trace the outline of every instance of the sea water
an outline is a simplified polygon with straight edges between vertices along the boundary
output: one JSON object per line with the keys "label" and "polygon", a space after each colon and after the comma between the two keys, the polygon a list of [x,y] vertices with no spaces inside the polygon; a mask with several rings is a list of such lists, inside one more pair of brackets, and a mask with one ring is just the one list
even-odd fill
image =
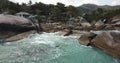
{"label": "sea water", "polygon": [[108,55],[102,51],[96,48],[92,47],[87,47],[79,44],[78,39],[78,37],[72,36],[61,36],[56,33],[46,33],[42,34],[33,34],[29,36],[29,37],[19,41],[14,42],[10,42],[6,43],[0,45],[0,63],[120,63],[120,60],[114,58]]}

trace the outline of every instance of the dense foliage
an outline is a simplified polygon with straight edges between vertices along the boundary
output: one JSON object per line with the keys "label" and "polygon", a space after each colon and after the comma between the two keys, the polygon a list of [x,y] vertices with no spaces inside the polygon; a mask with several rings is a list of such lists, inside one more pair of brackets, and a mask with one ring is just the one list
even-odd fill
{"label": "dense foliage", "polygon": [[[105,6],[101,6],[99,9],[99,6],[95,5],[90,5],[92,4],[86,5],[84,5],[78,8],[71,5],[70,6],[66,6],[62,3],[59,3],[59,1],[56,5],[50,4],[46,4],[39,2],[34,3],[36,4],[32,4],[31,0],[28,2],[30,3],[24,3],[20,4],[12,2],[8,0],[0,0],[0,13],[7,12],[11,13],[9,14],[14,14],[18,12],[27,12],[31,14],[36,15],[39,17],[39,21],[41,17],[39,16],[46,16],[48,20],[49,19],[50,19],[57,22],[64,22],[70,18],[72,17],[83,16],[86,20],[90,22],[97,21],[101,19],[101,20],[106,19],[107,21],[111,20],[109,19],[116,15],[119,15],[120,14],[119,10],[120,12],[119,6],[118,6],[114,8],[115,7]],[[110,9],[109,10],[106,8],[110,7]],[[82,10],[83,9],[85,10]],[[89,13],[86,13],[87,12]]]}
{"label": "dense foliage", "polygon": [[4,0],[0,0],[0,11],[1,13],[5,12],[9,12],[10,14],[14,14],[18,12],[27,12],[31,14],[41,16],[45,16],[50,19],[54,19],[54,21],[64,21],[65,19],[65,18],[78,16],[79,12],[77,8],[71,5],[70,6],[66,6],[63,4],[58,2],[57,5],[49,4],[50,5],[39,2],[34,3],[36,4],[32,4],[31,0],[28,4],[24,3],[20,4],[11,2],[12,1]]}
{"label": "dense foliage", "polygon": [[93,11],[90,13],[86,13],[84,16],[85,19],[87,19],[87,21],[91,22],[101,20],[103,21],[105,18],[106,22],[107,22],[111,20],[114,16],[119,15],[120,15],[120,9],[116,9],[106,10],[101,8],[97,8],[99,9]]}

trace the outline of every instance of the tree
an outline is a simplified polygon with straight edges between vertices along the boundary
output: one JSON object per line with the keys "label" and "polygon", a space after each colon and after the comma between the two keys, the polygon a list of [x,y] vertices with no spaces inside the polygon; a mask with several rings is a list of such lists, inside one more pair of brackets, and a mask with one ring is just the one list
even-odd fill
{"label": "tree", "polygon": [[56,6],[57,7],[58,7],[61,12],[66,12],[66,8],[64,4],[58,2]]}
{"label": "tree", "polygon": [[28,4],[29,4],[30,7],[32,5],[32,1],[30,0]]}
{"label": "tree", "polygon": [[7,9],[8,3],[10,1],[6,0],[0,0],[0,11],[2,12]]}
{"label": "tree", "polygon": [[29,3],[28,4],[24,3],[20,4],[11,2],[12,1],[4,0],[0,0],[0,11],[4,11],[7,10],[12,14],[14,14],[18,12],[27,12],[34,15],[43,16],[41,15],[48,17],[50,18],[48,19],[52,19],[57,22],[58,21],[64,21],[66,19],[66,15],[67,17],[69,13],[72,17],[78,16],[77,15],[79,14],[77,8],[73,6],[70,6],[66,7],[65,4],[61,3],[58,2],[57,5],[49,4],[50,5],[46,4],[42,3],[43,2],[38,2],[34,4],[33,5],[31,0],[29,0]]}
{"label": "tree", "polygon": [[21,11],[20,6],[18,3],[9,2],[7,7],[8,7],[10,13],[13,14],[14,14]]}
{"label": "tree", "polygon": [[71,5],[67,7],[67,11],[73,16],[78,16],[79,12],[77,8]]}

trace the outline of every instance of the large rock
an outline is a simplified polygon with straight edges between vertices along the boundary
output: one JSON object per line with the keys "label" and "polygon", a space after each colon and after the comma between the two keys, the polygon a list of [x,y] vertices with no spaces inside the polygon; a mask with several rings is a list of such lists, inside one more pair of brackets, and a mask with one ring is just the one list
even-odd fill
{"label": "large rock", "polygon": [[98,30],[103,30],[105,27],[105,25],[103,21],[100,20],[96,22],[94,26],[96,27],[93,29]]}
{"label": "large rock", "polygon": [[74,30],[80,30],[84,29],[80,26],[76,26],[75,28],[74,26]]}
{"label": "large rock", "polygon": [[[12,35],[24,32],[32,30],[35,30],[35,28],[32,23],[32,22],[27,19],[21,17],[10,15],[0,15],[0,36],[3,35],[4,32],[4,35],[8,35],[0,38],[1,40],[2,38],[12,36]],[[10,32],[10,36],[9,34]]]}
{"label": "large rock", "polygon": [[11,37],[4,39],[3,42],[11,42],[19,40],[26,38],[31,34],[33,34],[37,32],[35,31],[30,31],[22,33],[21,33]]}
{"label": "large rock", "polygon": [[20,25],[29,24],[30,22],[26,19],[21,17],[10,15],[2,15],[1,13],[0,18],[0,23],[9,24],[15,24]]}
{"label": "large rock", "polygon": [[93,39],[92,41],[92,45],[94,45],[94,46],[99,48],[110,55],[116,58],[119,58],[120,60],[120,33],[114,32],[102,32],[104,33],[100,34]]}
{"label": "large rock", "polygon": [[68,36],[74,33],[73,32],[72,30],[63,30],[65,31],[61,31],[60,30],[59,35],[65,36]]}
{"label": "large rock", "polygon": [[86,34],[81,35],[80,39],[79,37],[79,43],[83,45],[87,45],[86,46],[90,45],[91,41],[91,40],[97,35],[93,33],[90,33]]}
{"label": "large rock", "polygon": [[81,26],[84,28],[89,27],[92,25],[88,22],[84,22],[82,24],[81,22]]}
{"label": "large rock", "polygon": [[104,21],[103,23],[100,19],[99,21],[97,21],[95,25],[96,27],[100,27],[100,26],[104,25]]}
{"label": "large rock", "polygon": [[106,26],[107,25],[102,25],[100,26],[95,28],[95,30],[100,31],[98,30],[103,30]]}
{"label": "large rock", "polygon": [[115,27],[112,25],[109,24],[105,26],[104,30],[115,30]]}
{"label": "large rock", "polygon": [[114,24],[119,25],[120,23],[120,19],[116,18],[117,19],[113,19],[111,22],[111,24]]}
{"label": "large rock", "polygon": [[114,26],[115,30],[116,30],[120,31],[120,25],[116,25]]}
{"label": "large rock", "polygon": [[[28,28],[33,27],[33,23],[29,20],[25,18],[20,17],[11,15],[0,15],[0,31],[2,29],[5,30],[5,29],[6,28],[8,27],[8,28],[8,29],[6,29],[7,30],[10,30],[9,28],[9,26],[11,28],[13,28],[13,29],[16,30],[17,29],[18,31],[17,27],[18,28],[21,28],[19,27]],[[2,27],[6,27],[5,28],[4,29]],[[6,25],[10,25],[8,26]],[[11,30],[11,31],[13,30],[11,29]],[[16,28],[15,29],[14,28],[15,28]]]}

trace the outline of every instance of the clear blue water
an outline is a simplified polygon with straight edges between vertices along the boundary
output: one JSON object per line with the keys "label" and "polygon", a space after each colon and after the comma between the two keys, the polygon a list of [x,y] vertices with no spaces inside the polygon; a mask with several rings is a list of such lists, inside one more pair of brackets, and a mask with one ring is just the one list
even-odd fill
{"label": "clear blue water", "polygon": [[22,40],[10,43],[1,44],[0,47],[0,63],[120,63],[120,60],[116,59],[115,59],[112,57],[106,54],[100,50],[95,48],[90,47],[86,47],[79,44],[77,39],[79,38],[75,37],[72,36],[71,38],[70,36],[68,37],[60,36],[54,33],[46,33],[44,34],[34,34],[27,38]]}

